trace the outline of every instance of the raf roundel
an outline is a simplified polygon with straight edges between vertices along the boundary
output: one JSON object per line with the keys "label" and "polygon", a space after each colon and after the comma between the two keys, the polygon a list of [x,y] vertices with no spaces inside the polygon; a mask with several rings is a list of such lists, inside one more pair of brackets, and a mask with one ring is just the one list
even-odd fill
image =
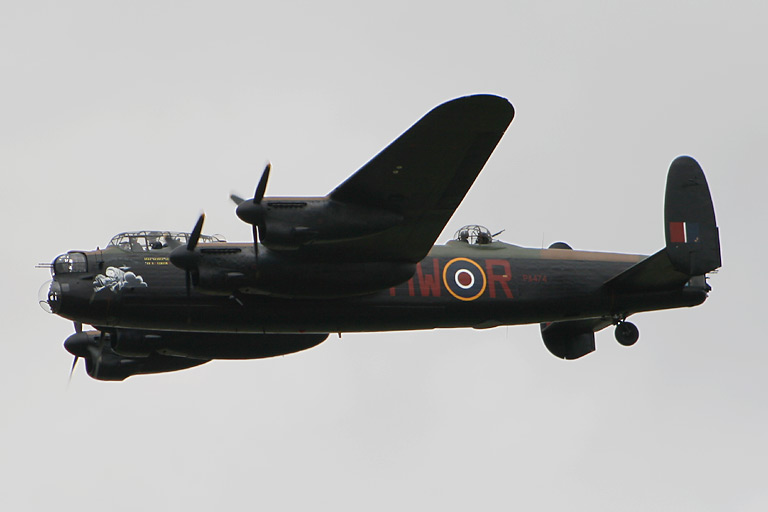
{"label": "raf roundel", "polygon": [[487,285],[486,275],[482,269],[475,261],[465,258],[454,258],[445,265],[443,272],[443,281],[445,286],[449,293],[459,300],[468,301],[474,300],[481,296],[485,290]]}

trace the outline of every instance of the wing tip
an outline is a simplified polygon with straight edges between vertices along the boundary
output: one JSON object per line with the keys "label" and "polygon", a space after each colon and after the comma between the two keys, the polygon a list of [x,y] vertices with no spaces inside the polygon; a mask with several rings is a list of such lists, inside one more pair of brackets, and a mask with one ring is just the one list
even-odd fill
{"label": "wing tip", "polygon": [[484,93],[459,97],[440,104],[427,114],[425,118],[429,116],[440,118],[440,122],[450,122],[451,119],[460,118],[465,127],[470,119],[473,124],[497,131],[504,132],[514,118],[515,112],[514,106],[505,98],[497,95]]}

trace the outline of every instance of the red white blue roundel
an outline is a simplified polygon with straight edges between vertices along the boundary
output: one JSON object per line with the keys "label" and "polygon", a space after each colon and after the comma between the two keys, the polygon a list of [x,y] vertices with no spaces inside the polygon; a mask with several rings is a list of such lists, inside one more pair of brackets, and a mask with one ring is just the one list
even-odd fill
{"label": "red white blue roundel", "polygon": [[446,264],[443,271],[443,282],[450,294],[456,298],[465,301],[471,301],[476,299],[482,295],[486,288],[487,282],[485,274],[481,267],[475,261],[465,258],[455,258]]}

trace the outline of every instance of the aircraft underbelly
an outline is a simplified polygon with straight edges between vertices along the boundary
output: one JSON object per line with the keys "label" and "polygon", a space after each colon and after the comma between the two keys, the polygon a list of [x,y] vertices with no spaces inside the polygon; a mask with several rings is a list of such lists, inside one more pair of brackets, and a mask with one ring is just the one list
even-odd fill
{"label": "aircraft underbelly", "polygon": [[[322,302],[312,301],[302,305],[294,304],[293,310],[287,311],[278,307],[251,307],[244,305],[235,309],[218,305],[199,305],[189,308],[156,307],[151,315],[141,311],[126,310],[119,321],[109,326],[130,328],[209,332],[356,332],[471,327],[480,328],[606,316],[614,313],[605,299],[598,296],[586,296],[556,301],[523,300],[510,304],[478,304],[462,306],[385,304],[354,305],[334,307]],[[657,294],[652,300],[646,297],[635,301],[627,300],[622,302],[621,309],[635,312],[658,309],[692,306],[702,302],[703,298],[687,296],[681,293]]]}

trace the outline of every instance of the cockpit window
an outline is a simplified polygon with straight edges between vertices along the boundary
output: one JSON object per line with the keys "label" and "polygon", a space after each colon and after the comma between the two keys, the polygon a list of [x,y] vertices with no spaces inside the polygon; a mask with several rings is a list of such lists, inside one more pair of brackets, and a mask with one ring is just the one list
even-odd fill
{"label": "cockpit window", "polygon": [[71,252],[57,257],[54,263],[54,274],[75,273],[82,273],[87,271],[87,262],[86,257],[84,254],[77,252]]}
{"label": "cockpit window", "polygon": [[[109,242],[108,246],[118,247],[124,250],[132,252],[145,252],[167,248],[173,248],[187,244],[190,234],[182,232],[156,231],[142,231],[138,232],[131,232],[121,233],[113,237]],[[224,238],[219,235],[200,235],[199,243],[226,242]]]}

